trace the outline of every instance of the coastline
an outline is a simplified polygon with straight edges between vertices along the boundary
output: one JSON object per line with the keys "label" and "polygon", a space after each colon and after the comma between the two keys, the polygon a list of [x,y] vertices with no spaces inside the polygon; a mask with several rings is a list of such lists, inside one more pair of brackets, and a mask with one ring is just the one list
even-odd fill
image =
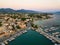
{"label": "coastline", "polygon": [[[1,43],[2,45],[5,44],[3,45],[7,44],[9,44],[7,43],[13,40],[17,37],[21,35],[22,35],[22,34],[27,32],[27,30],[22,30],[24,31],[15,32],[17,33],[13,35],[13,36],[2,42]],[[45,35],[44,36],[49,39],[49,37]],[[40,34],[44,35],[43,34],[43,33],[40,32]],[[39,30],[35,30],[38,32],[39,32]],[[28,29],[28,28],[27,27],[27,29]],[[40,31],[41,31],[41,30],[40,29]]]}
{"label": "coastline", "polygon": [[[30,27],[30,28],[27,29],[31,29],[39,33],[44,36],[48,39],[51,40],[52,43],[56,42],[50,38],[48,37],[50,36],[46,36],[49,34],[45,35],[45,32],[42,31],[42,29],[41,27],[38,31],[38,29],[35,30]],[[9,41],[9,42],[15,39],[17,38],[15,37],[21,36],[19,35],[23,35],[22,34],[27,32],[27,30],[23,30],[23,31],[16,34],[12,37],[9,39],[8,38],[6,42]]]}
{"label": "coastline", "polygon": [[40,28],[35,31],[41,34],[50,40],[55,44],[53,45],[57,44],[55,45],[60,44],[60,41],[54,37],[48,34],[41,30],[44,30],[41,28]]}
{"label": "coastline", "polygon": [[7,39],[2,42],[0,42],[1,45],[4,45],[9,44],[7,43],[13,40],[17,37],[21,35],[23,35],[21,34],[28,32],[25,30],[21,31],[20,31],[15,34],[9,38]]}
{"label": "coastline", "polygon": [[[42,45],[49,45],[47,44],[51,45],[54,45],[52,41],[51,43],[51,40],[50,40],[43,35],[35,31],[35,30],[30,29],[26,31],[28,31],[28,32],[21,35],[22,36],[16,37],[18,38],[14,40],[10,42],[9,41],[9,45],[39,45],[37,44]],[[43,42],[43,40],[44,40],[44,41]],[[47,43],[47,42],[48,42],[49,43]]]}

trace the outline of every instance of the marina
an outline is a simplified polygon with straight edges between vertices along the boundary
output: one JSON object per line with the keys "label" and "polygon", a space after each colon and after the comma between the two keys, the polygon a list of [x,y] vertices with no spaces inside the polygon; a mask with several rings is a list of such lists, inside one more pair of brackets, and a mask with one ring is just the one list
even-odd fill
{"label": "marina", "polygon": [[[39,20],[37,20],[37,21],[35,20],[34,21],[36,21],[34,24],[32,24],[30,19],[27,19],[25,21],[22,21],[20,20],[21,22],[18,21],[18,19],[17,20],[18,22],[17,22],[17,24],[12,20],[7,21],[8,23],[10,23],[11,25],[9,27],[7,27],[7,29],[10,29],[9,31],[5,31],[4,29],[3,31],[8,32],[10,31],[11,32],[15,30],[10,30],[13,29],[15,27],[15,28],[18,31],[14,34],[12,33],[13,35],[10,35],[11,37],[5,38],[4,41],[3,40],[0,40],[0,43],[1,45],[6,45],[6,44],[9,44],[10,45],[10,42],[12,42],[13,44],[11,44],[11,45],[15,45],[13,42],[14,42],[14,40],[17,40],[18,36],[20,40],[20,36],[21,36],[27,33],[27,37],[29,40],[27,40],[28,41],[30,40],[30,38],[28,38],[37,34],[35,34],[36,32],[38,33],[38,36],[40,40],[36,40],[36,41],[41,41],[40,37],[39,37],[39,35],[42,35],[42,37],[46,38],[48,41],[51,41],[49,43],[51,43],[50,45],[56,45],[56,44],[60,44],[60,41],[58,37],[60,33],[59,31],[60,30],[60,26],[59,26],[60,25],[58,19],[57,19],[57,23],[56,23],[55,18],[51,19],[42,20],[39,22]],[[8,24],[5,24],[3,22],[4,26],[8,26]],[[38,42],[34,42],[34,40],[33,41],[34,43],[33,44],[35,45],[34,43],[36,43],[36,45],[37,45]],[[53,21],[55,21],[54,23],[56,23],[55,25],[54,24],[52,25]],[[12,24],[11,24],[11,22],[9,22],[9,21],[13,21]],[[14,27],[12,28],[12,25],[14,25]],[[4,34],[4,32],[0,34]],[[35,38],[35,37],[33,37],[31,39]],[[21,27],[19,28],[18,25]],[[13,18],[10,18],[10,19],[13,19]],[[16,45],[17,45],[18,41],[17,42]],[[46,25],[45,23],[47,23]],[[36,39],[38,39],[37,37]],[[32,42],[30,42],[32,44]],[[25,45],[27,45],[26,43]],[[42,45],[44,45],[43,43]],[[32,32],[35,32],[35,33]],[[14,19],[16,21],[15,19]],[[49,20],[51,20],[49,21]],[[25,22],[23,23],[23,22]],[[19,24],[17,25],[17,24]],[[26,24],[28,24],[26,25]],[[40,25],[40,24],[42,24]],[[4,28],[6,28],[4,27]],[[23,29],[21,30],[21,29]],[[21,40],[20,41],[21,42]],[[4,21],[3,21],[4,22]],[[38,21],[38,22],[37,21]],[[51,22],[50,21],[51,21]],[[59,24],[59,25],[58,24]],[[17,27],[16,26],[17,26]],[[20,29],[21,28],[21,29]],[[19,30],[20,29],[20,30]],[[32,31],[31,31],[32,30]],[[1,31],[2,32],[2,31]],[[34,34],[34,35],[33,35]],[[30,35],[30,36],[29,35]],[[29,37],[28,36],[29,36]],[[23,37],[22,37],[23,38]],[[25,38],[25,37],[24,37]],[[23,39],[24,40],[24,39]],[[26,39],[25,39],[26,40]],[[24,42],[25,43],[25,42]],[[29,42],[28,42],[29,43]],[[44,43],[45,43],[45,42]],[[22,44],[23,45],[23,44]],[[46,45],[47,45],[47,44]]]}
{"label": "marina", "polygon": [[[14,40],[10,42],[9,41],[9,45],[53,45],[55,44],[50,41],[52,40],[50,40],[41,34],[33,30],[28,30],[27,33],[22,34],[21,36],[17,37],[18,38]],[[44,41],[43,42],[43,40],[44,40]],[[48,43],[47,44],[47,42],[48,42]]]}
{"label": "marina", "polygon": [[1,45],[5,45],[9,43],[11,41],[12,41],[17,37],[21,35],[22,35],[22,34],[27,32],[28,31],[24,30],[20,32],[18,32],[11,37],[5,40],[4,42],[0,42]]}
{"label": "marina", "polygon": [[49,39],[54,43],[57,42],[59,44],[60,44],[60,40],[59,40],[56,38],[48,34],[43,31],[42,30],[41,28],[37,30],[36,31],[40,33]]}
{"label": "marina", "polygon": [[0,45],[60,45],[60,0],[0,0]]}
{"label": "marina", "polygon": [[[43,30],[40,26],[36,31],[37,32],[44,36],[52,42],[55,43],[52,45],[56,45],[60,44],[60,40],[59,40],[53,36],[43,31],[44,29]],[[58,29],[58,28],[51,27],[50,29],[52,29],[52,31],[54,31]],[[50,31],[51,31],[51,30],[47,29]],[[46,27],[47,27],[47,26],[46,25]],[[35,31],[35,30],[34,29],[34,31]]]}

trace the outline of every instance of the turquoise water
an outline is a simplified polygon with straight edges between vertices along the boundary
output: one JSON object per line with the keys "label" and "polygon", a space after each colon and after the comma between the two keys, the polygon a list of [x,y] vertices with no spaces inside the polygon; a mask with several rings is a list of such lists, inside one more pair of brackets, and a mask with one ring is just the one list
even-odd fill
{"label": "turquoise water", "polygon": [[[18,37],[14,40],[10,42],[9,41],[9,45],[54,45],[51,41],[42,35],[35,31],[29,30],[27,33],[23,34],[22,35]],[[60,25],[60,15],[54,15],[55,18],[46,20],[41,21],[43,20],[37,21],[33,22],[38,25],[48,26],[55,25],[53,24],[58,25],[56,24]]]}
{"label": "turquoise water", "polygon": [[42,35],[37,32],[32,30],[28,30],[28,32],[24,34],[22,34],[22,35],[18,37],[14,40],[10,42],[9,41],[9,45],[54,45],[51,41]]}

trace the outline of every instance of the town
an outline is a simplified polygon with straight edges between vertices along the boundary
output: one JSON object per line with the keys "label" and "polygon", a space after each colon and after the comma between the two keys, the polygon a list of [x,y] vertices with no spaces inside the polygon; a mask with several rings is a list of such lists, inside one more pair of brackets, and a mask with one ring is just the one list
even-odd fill
{"label": "town", "polygon": [[3,14],[5,13],[0,13],[0,43],[1,45],[6,44],[8,44],[8,41],[14,40],[16,37],[28,31],[26,30],[31,27],[33,28],[31,29],[37,29],[39,27],[37,25],[33,24],[33,21],[40,20],[42,20],[51,18],[53,18],[49,16],[52,16],[47,14],[47,13],[38,14],[30,13],[7,13]]}

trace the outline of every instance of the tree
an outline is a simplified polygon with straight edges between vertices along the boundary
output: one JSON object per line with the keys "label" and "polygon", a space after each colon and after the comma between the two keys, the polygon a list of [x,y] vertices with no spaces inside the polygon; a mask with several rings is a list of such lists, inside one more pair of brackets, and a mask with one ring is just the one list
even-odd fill
{"label": "tree", "polygon": [[16,28],[18,29],[22,29],[17,25]]}
{"label": "tree", "polygon": [[38,28],[38,26],[36,25],[33,27]]}
{"label": "tree", "polygon": [[22,21],[25,21],[27,19],[25,18],[21,18]]}
{"label": "tree", "polygon": [[2,22],[0,22],[0,26],[2,26]]}

